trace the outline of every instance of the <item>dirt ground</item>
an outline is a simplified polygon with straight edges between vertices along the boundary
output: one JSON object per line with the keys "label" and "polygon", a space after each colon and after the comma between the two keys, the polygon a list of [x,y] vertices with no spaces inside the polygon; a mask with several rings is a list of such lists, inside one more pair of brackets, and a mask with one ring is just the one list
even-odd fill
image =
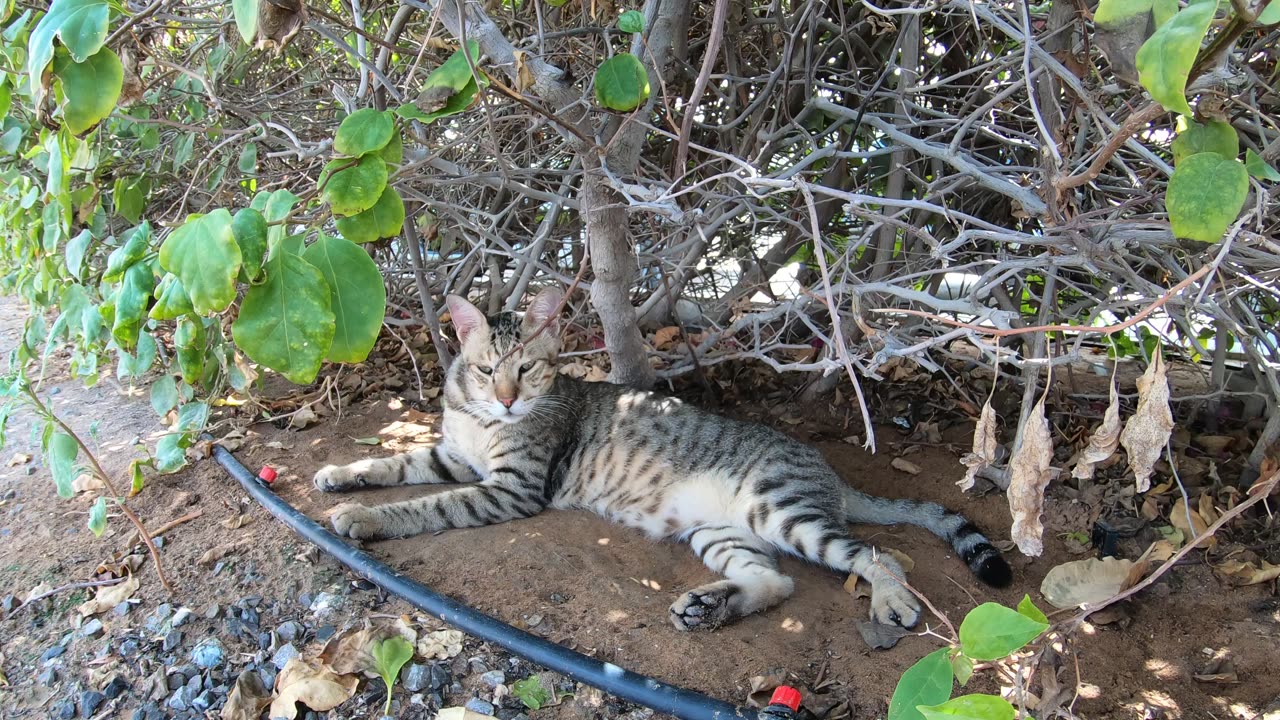
{"label": "dirt ground", "polygon": [[[898,676],[918,658],[940,646],[936,638],[910,635],[889,651],[870,651],[854,627],[867,613],[867,601],[842,590],[843,578],[791,560],[783,568],[797,579],[795,595],[782,606],[711,634],[679,634],[666,621],[667,606],[682,590],[707,582],[709,573],[685,546],[656,543],[586,513],[549,511],[537,517],[493,527],[370,544],[370,550],[415,579],[500,618],[604,660],[736,703],[745,700],[752,677],[782,670],[804,690],[811,708],[847,701],[855,718],[882,717]],[[1077,640],[1081,693],[1073,708],[1083,718],[1254,718],[1280,699],[1280,619],[1267,607],[1267,586],[1228,589],[1201,561],[1179,567],[1127,605],[1119,622],[1088,626]],[[359,590],[333,561],[307,556],[305,544],[253,505],[245,526],[229,530],[223,522],[240,514],[238,487],[210,460],[171,476],[149,478],[145,490],[129,502],[152,528],[198,509],[204,514],[167,533],[161,555],[176,592],[165,594],[149,562],[143,569],[139,608],[127,617],[104,619],[109,628],[138,624],[137,616],[164,602],[200,609],[212,603],[232,604],[250,594],[285,599],[341,587],[352,593],[338,622],[373,613],[399,614],[409,609],[375,591]],[[28,419],[16,419],[0,465],[0,594],[23,594],[42,581],[57,585],[83,580],[132,533],[123,517],[112,517],[107,536],[97,539],[85,528],[89,497],[60,500],[36,451]],[[237,454],[252,469],[268,464],[283,470],[275,488],[284,498],[317,519],[344,499],[383,503],[428,491],[421,488],[371,491],[341,497],[314,492],[309,478],[320,466],[397,452],[431,440],[439,407],[388,395],[366,400],[301,431],[256,425]],[[964,512],[995,539],[1008,538],[1009,516],[1004,496],[966,497],[954,486],[964,469],[956,460],[968,435],[956,427],[940,446],[920,447],[908,458],[923,470],[914,477],[890,466],[902,437],[892,427],[881,430],[882,451],[874,456],[838,440],[844,429],[807,421],[780,427],[818,445],[845,479],[871,493],[932,499]],[[1046,555],[1032,559],[1009,553],[1016,574],[1013,587],[997,591],[979,584],[943,544],[923,532],[906,528],[854,528],[860,536],[907,553],[916,563],[909,580],[955,623],[981,601],[1016,604],[1026,592],[1046,609],[1037,589],[1046,571],[1075,556],[1062,536],[1089,528],[1089,513],[1059,498],[1046,509]],[[144,393],[107,382],[89,390],[55,372],[42,387],[58,411],[80,432],[98,422],[97,446],[108,471],[120,478],[137,441],[160,429]],[[61,594],[49,610],[0,616],[0,646],[10,687],[0,691],[0,716],[44,718],[57,693],[24,674],[44,648],[69,631],[81,591]],[[1239,682],[1226,684],[1194,680],[1213,654],[1230,653]],[[21,330],[6,299],[0,349],[6,355]],[[212,547],[230,551],[218,574],[197,562]],[[991,671],[978,671],[969,691],[995,691]],[[533,713],[535,717],[583,717],[562,707]],[[747,405],[730,412],[772,417]],[[612,716],[607,706],[586,712],[597,717]],[[276,621],[291,616],[282,602]],[[376,436],[379,447],[356,443]]]}

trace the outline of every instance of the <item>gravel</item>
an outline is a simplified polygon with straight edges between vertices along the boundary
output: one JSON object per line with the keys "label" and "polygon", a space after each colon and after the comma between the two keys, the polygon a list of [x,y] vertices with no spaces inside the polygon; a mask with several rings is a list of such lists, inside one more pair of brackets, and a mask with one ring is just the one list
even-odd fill
{"label": "gravel", "polygon": [[201,668],[210,669],[221,666],[225,660],[225,652],[220,642],[212,638],[207,638],[199,643],[193,650],[191,656],[192,663]]}
{"label": "gravel", "polygon": [[271,662],[278,669],[282,671],[290,659],[300,657],[300,653],[291,642],[279,648],[272,657]]}

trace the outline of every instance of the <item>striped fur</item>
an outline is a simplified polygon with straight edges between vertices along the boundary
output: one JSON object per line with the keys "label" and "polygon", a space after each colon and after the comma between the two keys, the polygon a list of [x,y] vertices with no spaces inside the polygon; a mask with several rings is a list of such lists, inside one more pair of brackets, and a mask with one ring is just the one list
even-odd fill
{"label": "striped fur", "polygon": [[[670,620],[681,630],[712,628],[777,604],[791,594],[794,582],[778,570],[779,551],[867,579],[872,586],[871,615],[875,621],[913,626],[921,613],[917,599],[895,579],[904,573],[893,558],[850,536],[848,523],[914,524],[948,541],[981,580],[1003,586],[1011,580],[1010,568],[989,541],[967,520],[932,503],[871,497],[847,486],[814,449],[762,425],[721,418],[669,397],[610,384],[580,382],[556,373],[559,344],[553,314],[561,298],[554,292],[543,292],[524,315],[507,313],[487,318],[462,298],[449,297],[449,307],[462,341],[462,352],[449,371],[445,387],[444,440],[435,447],[318,471],[314,484],[324,492],[404,484],[462,484],[426,497],[376,506],[344,504],[334,510],[332,521],[338,533],[357,539],[389,538],[491,524],[531,516],[547,507],[587,509],[658,539],[685,540],[709,568],[725,578],[684,593],[670,608]],[[544,322],[551,323],[544,333],[529,337]]]}

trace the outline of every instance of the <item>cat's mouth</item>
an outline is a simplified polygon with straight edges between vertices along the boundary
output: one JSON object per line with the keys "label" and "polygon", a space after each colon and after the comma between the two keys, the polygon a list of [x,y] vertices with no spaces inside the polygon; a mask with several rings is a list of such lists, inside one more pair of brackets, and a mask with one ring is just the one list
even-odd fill
{"label": "cat's mouth", "polygon": [[518,402],[509,408],[496,402],[491,405],[490,414],[496,419],[504,423],[513,424],[523,419],[528,415],[529,408]]}

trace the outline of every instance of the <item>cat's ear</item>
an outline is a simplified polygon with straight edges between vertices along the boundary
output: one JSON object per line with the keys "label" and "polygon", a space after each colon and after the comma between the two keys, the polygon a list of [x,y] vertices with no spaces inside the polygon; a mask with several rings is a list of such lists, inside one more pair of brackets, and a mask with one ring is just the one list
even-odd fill
{"label": "cat's ear", "polygon": [[558,288],[553,287],[542,290],[531,302],[524,316],[524,323],[528,329],[535,330],[540,327],[550,319],[546,332],[553,336],[558,335],[559,329],[558,314],[563,298],[563,294]]}
{"label": "cat's ear", "polygon": [[461,296],[451,294],[446,296],[446,304],[450,313],[455,330],[460,342],[464,342],[471,332],[478,329],[483,330],[488,329],[488,323],[483,313],[472,304]]}

